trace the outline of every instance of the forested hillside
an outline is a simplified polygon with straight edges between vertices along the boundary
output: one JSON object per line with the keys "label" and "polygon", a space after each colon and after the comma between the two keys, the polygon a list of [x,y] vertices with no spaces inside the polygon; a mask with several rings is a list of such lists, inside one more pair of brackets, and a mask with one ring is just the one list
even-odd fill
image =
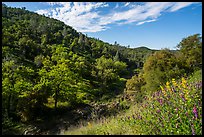
{"label": "forested hillside", "polygon": [[[202,58],[201,48],[202,44],[200,35],[198,34],[184,38],[178,46],[179,50],[173,51],[167,49],[159,50],[152,50],[145,47],[136,48],[134,49],[122,46],[116,43],[112,44],[106,43],[98,39],[89,37],[75,30],[70,26],[66,25],[62,22],[55,19],[46,17],[29,11],[24,8],[11,8],[2,3],[2,127],[2,134],[25,134],[24,130],[27,125],[37,125],[42,135],[43,127],[45,131],[53,127],[47,128],[42,124],[52,120],[66,115],[71,121],[68,127],[79,120],[93,120],[102,116],[106,116],[115,115],[121,111],[128,109],[132,103],[141,103],[146,95],[152,94],[161,87],[159,86],[173,78],[179,79],[182,76],[187,76],[194,72],[202,68]],[[129,94],[128,91],[135,91],[134,94]],[[56,123],[47,123],[52,126],[56,125]],[[58,122],[64,122],[59,120]]]}

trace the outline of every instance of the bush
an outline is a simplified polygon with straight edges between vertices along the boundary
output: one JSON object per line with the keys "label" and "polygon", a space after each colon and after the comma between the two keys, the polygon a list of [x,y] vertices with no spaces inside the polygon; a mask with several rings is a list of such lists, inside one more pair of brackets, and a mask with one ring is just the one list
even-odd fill
{"label": "bush", "polygon": [[185,74],[185,69],[184,71],[185,66],[182,66],[181,61],[182,60],[176,60],[178,59],[175,53],[167,49],[163,49],[154,53],[154,54],[148,57],[145,63],[143,68],[144,74],[144,79],[146,83],[146,84],[144,87],[145,90],[150,92],[158,90],[160,84],[164,84],[167,81],[173,78],[177,78]]}
{"label": "bush", "polygon": [[127,80],[126,85],[126,89],[129,90],[137,91],[141,91],[141,87],[145,84],[144,80],[141,75],[137,76],[135,74],[132,78]]}

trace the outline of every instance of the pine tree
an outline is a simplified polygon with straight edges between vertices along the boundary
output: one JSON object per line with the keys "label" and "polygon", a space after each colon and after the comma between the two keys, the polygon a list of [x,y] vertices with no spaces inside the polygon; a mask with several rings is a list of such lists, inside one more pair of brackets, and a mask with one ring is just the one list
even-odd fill
{"label": "pine tree", "polygon": [[115,61],[120,61],[120,59],[119,52],[117,50],[116,54],[113,59]]}

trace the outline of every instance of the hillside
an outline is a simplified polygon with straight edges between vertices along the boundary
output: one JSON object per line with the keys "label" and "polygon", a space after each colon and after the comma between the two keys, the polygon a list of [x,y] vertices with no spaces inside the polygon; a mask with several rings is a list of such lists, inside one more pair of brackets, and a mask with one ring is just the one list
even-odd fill
{"label": "hillside", "polygon": [[[160,88],[160,86],[173,78],[178,79],[185,77],[202,68],[201,39],[200,35],[196,34],[183,39],[178,46],[180,50],[174,51],[166,49],[160,50],[153,50],[146,47],[130,48],[122,46],[116,43],[112,44],[107,43],[95,38],[91,38],[79,32],[60,21],[29,11],[24,8],[11,8],[2,3],[2,134],[8,135],[25,134],[34,134],[38,135],[51,134],[59,134],[63,130],[71,129],[70,127],[77,126],[81,123],[86,123],[92,121],[96,121],[102,118],[110,118],[119,114],[123,114],[136,104],[138,105],[143,102],[146,96],[150,96]],[[189,48],[193,42],[194,48]]]}
{"label": "hillside", "polygon": [[[202,121],[202,101],[200,100],[200,96],[202,99],[202,81],[201,70],[192,75],[185,79],[183,78],[177,81],[169,81],[170,85],[174,87],[179,92],[174,92],[167,88],[165,91],[158,91],[152,96],[147,95],[144,102],[140,104],[132,105],[130,109],[125,113],[105,119],[101,119],[97,122],[93,121],[87,124],[81,125],[77,127],[73,127],[68,130],[61,133],[61,135],[123,135],[156,135],[160,134],[165,135],[182,135],[186,134],[191,135],[201,135]],[[183,94],[184,93],[185,99],[182,99],[179,94]],[[162,95],[166,93],[170,97],[168,98]],[[187,88],[189,89],[187,93],[184,90]],[[180,82],[183,85],[179,85]],[[189,91],[190,95],[187,95]],[[167,105],[172,104],[174,105]],[[164,126],[165,128],[161,127]]]}
{"label": "hillside", "polygon": [[[55,19],[50,18],[19,8],[10,8],[3,4],[2,7],[2,53],[3,77],[3,100],[5,97],[5,108],[6,112],[4,114],[10,117],[15,117],[16,121],[24,119],[24,121],[35,120],[43,114],[46,107],[56,109],[64,106],[72,108],[75,108],[86,102],[97,100],[105,96],[109,98],[123,92],[123,89],[125,85],[125,79],[120,78],[133,76],[135,68],[141,68],[144,62],[146,56],[152,52],[150,49],[142,51],[142,50],[131,49],[118,45],[113,45],[94,38],[90,38],[81,33],[78,32],[71,27],[66,25],[62,22]],[[65,72],[73,82],[75,78],[79,82],[75,85],[71,82],[68,83],[72,85],[69,86],[59,83],[55,86],[62,86],[66,87],[65,91],[57,91],[63,93],[58,93],[57,97],[55,97],[56,91],[55,93],[56,88],[50,86],[54,84],[51,81],[55,83],[61,79],[62,73],[64,76]],[[67,91],[77,91],[73,93],[71,92],[64,98],[62,98]],[[29,118],[23,113],[32,113]],[[23,102],[29,100],[27,107]],[[70,63],[63,64],[62,60]],[[7,79],[7,77],[12,77],[12,79]],[[63,71],[62,68],[68,69]],[[77,98],[79,99],[68,99],[71,98]],[[84,93],[80,93],[82,89]],[[38,110],[39,114],[34,110]],[[68,79],[61,80],[67,81]],[[48,80],[48,83],[44,83]],[[53,81],[53,76],[55,77]],[[8,92],[9,90],[13,92]]]}

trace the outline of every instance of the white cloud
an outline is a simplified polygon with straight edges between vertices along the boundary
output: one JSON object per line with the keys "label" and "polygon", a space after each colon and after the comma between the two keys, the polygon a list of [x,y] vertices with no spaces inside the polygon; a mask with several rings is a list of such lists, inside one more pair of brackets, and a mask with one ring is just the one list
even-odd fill
{"label": "white cloud", "polygon": [[38,12],[36,13],[43,15],[44,14],[45,15],[49,15],[50,11],[51,10],[39,10],[35,12]]}
{"label": "white cloud", "polygon": [[130,3],[131,2],[128,2],[123,6],[127,7]]}
{"label": "white cloud", "polygon": [[139,22],[135,25],[141,25],[145,23],[153,22],[157,20],[155,19],[151,19],[153,20],[148,20],[140,22]]}
{"label": "white cloud", "polygon": [[[109,7],[109,4],[104,2],[48,2],[47,4],[53,6],[49,9],[45,10],[40,10],[36,11],[37,13],[52,17],[59,20],[64,22],[66,24],[71,26],[77,30],[77,31],[84,32],[96,32],[105,30],[109,28],[108,25],[113,24],[123,25],[125,24],[136,23],[136,25],[140,25],[158,20],[157,18],[163,14],[165,12],[174,12],[180,9],[196,3],[190,2],[155,2],[139,3],[141,4],[136,3],[132,3],[128,2],[124,5],[119,8],[119,4],[117,3],[114,9],[114,10],[107,14],[101,14],[103,13],[97,9],[100,8],[104,8]],[[59,7],[54,9],[53,7],[54,5]],[[126,8],[125,10],[121,8]]]}
{"label": "white cloud", "polygon": [[195,2],[178,2],[174,4],[170,9],[171,12],[174,12],[180,9],[188,6],[194,3]]}
{"label": "white cloud", "polygon": [[47,2],[47,4],[52,5],[50,6],[57,5],[64,5],[66,3],[64,2]]}
{"label": "white cloud", "polygon": [[119,5],[118,2],[114,8],[115,9],[119,8]]}

